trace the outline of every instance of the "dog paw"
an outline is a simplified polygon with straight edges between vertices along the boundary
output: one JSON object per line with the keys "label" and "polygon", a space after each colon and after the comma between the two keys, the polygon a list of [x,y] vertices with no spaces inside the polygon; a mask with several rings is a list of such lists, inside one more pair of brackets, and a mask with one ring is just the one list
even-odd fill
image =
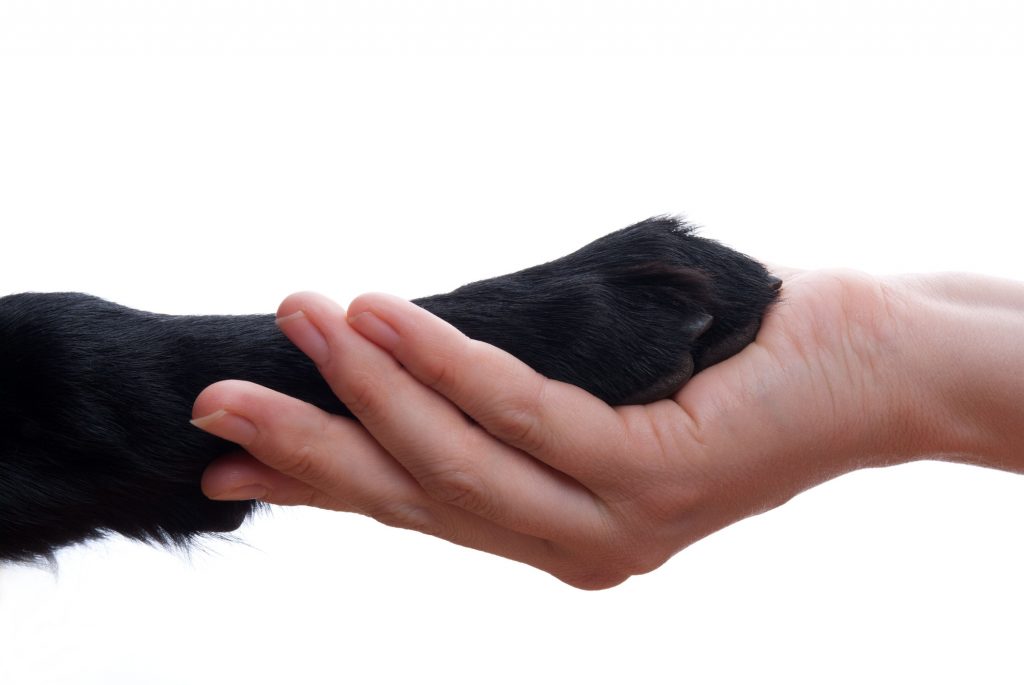
{"label": "dog paw", "polygon": [[696,236],[691,227],[674,218],[660,217],[641,222],[602,238],[561,259],[504,276],[466,285],[448,294],[416,300],[418,304],[454,325],[468,335],[506,350],[546,376],[579,386],[611,404],[646,403],[673,395],[695,373],[738,352],[755,338],[763,315],[775,299],[780,283],[761,264],[716,242]]}

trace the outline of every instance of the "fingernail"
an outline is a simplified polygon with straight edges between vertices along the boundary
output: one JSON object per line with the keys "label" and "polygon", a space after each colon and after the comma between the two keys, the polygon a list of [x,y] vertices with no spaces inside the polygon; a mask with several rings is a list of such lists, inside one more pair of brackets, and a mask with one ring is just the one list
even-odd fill
{"label": "fingernail", "polygon": [[218,500],[229,500],[233,501],[263,499],[268,495],[268,491],[266,487],[258,484],[250,484],[231,489],[218,493],[208,495],[209,499]]}
{"label": "fingernail", "polygon": [[386,350],[393,350],[399,340],[399,334],[388,324],[371,312],[367,311],[359,314],[349,320],[350,325],[365,337]]}
{"label": "fingernail", "polygon": [[236,414],[231,413],[224,409],[220,409],[205,416],[190,420],[194,426],[212,434],[238,444],[244,446],[254,441],[258,433],[257,427],[249,420]]}
{"label": "fingernail", "polygon": [[298,310],[292,314],[276,319],[276,323],[300,349],[318,365],[326,364],[329,359],[329,346],[324,336],[302,310]]}

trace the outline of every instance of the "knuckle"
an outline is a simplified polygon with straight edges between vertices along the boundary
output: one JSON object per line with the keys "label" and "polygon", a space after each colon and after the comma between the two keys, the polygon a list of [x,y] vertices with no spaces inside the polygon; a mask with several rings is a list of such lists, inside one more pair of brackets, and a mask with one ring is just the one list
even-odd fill
{"label": "knuckle", "polygon": [[345,387],[347,391],[342,399],[347,408],[356,415],[364,418],[375,415],[381,402],[381,390],[379,381],[371,374],[363,372],[352,373],[347,380]]}
{"label": "knuckle", "polygon": [[300,428],[283,428],[280,433],[270,432],[267,445],[257,451],[273,453],[275,469],[301,481],[306,482],[315,480],[323,474],[324,453],[322,447],[322,442],[329,435],[330,427],[328,415],[318,412],[310,423],[303,422]]}
{"label": "knuckle", "polygon": [[484,486],[482,481],[472,468],[465,464],[458,464],[435,472],[421,478],[420,483],[423,488],[432,499],[442,503],[479,513],[485,510],[487,500]]}
{"label": "knuckle", "polygon": [[427,507],[404,502],[385,502],[374,506],[366,512],[368,516],[389,527],[412,530],[433,535],[437,528],[436,519]]}
{"label": "knuckle", "polygon": [[312,443],[302,442],[289,448],[282,462],[282,470],[288,475],[301,481],[306,482],[316,479],[320,472],[318,456],[318,451]]}
{"label": "knuckle", "polygon": [[419,382],[447,396],[458,390],[460,379],[459,368],[477,368],[477,355],[481,343],[464,337],[457,341],[447,341],[443,347],[433,346],[429,355],[424,355],[415,366],[415,374]]}
{"label": "knuckle", "polygon": [[492,425],[502,438],[523,449],[528,452],[536,452],[543,444],[539,423],[533,413],[521,408],[506,410],[498,414]]}
{"label": "knuckle", "polygon": [[451,359],[445,356],[435,356],[425,361],[420,378],[421,382],[432,389],[436,390],[442,394],[446,394],[456,386],[457,378],[456,369],[458,365]]}
{"label": "knuckle", "polygon": [[540,401],[539,392],[524,399],[512,399],[496,406],[488,416],[481,417],[481,423],[496,437],[529,453],[539,452],[546,445],[546,436],[538,409]]}

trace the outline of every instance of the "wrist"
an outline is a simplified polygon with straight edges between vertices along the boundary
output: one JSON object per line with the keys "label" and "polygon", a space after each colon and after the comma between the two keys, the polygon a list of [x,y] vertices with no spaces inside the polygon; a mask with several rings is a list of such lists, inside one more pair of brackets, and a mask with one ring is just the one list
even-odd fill
{"label": "wrist", "polygon": [[904,276],[886,280],[893,300],[904,352],[900,360],[905,364],[900,403],[910,420],[909,456],[972,463],[1015,471],[1024,471],[1024,412],[1020,401],[1024,386],[1024,284],[968,274],[939,274],[922,276]]}

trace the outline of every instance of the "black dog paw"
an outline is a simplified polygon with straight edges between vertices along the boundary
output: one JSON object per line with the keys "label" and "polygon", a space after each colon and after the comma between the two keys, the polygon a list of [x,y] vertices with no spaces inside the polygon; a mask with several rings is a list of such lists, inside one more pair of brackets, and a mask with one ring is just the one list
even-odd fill
{"label": "black dog paw", "polygon": [[673,395],[695,373],[738,352],[755,338],[764,312],[775,299],[780,282],[756,262],[713,241],[695,236],[691,228],[672,218],[654,218],[610,234],[565,257],[509,275],[467,285],[447,294],[416,300],[417,304],[455,325],[467,335],[505,349],[545,376],[578,385],[611,404],[645,403]]}
{"label": "black dog paw", "polygon": [[[229,377],[249,380],[305,400],[333,413],[351,415],[331,392],[312,364],[278,331],[271,316],[168,316],[133,310],[86,295],[70,293],[26,294],[0,298],[0,531],[0,560],[26,560],[48,556],[60,547],[115,532],[137,539],[184,546],[198,534],[234,531],[256,505],[252,502],[216,502],[201,495],[200,476],[210,461],[233,446],[187,424],[194,397],[209,384]],[[472,337],[502,347],[548,377],[578,385],[611,404],[643,403],[671,396],[697,371],[733,355],[754,339],[764,313],[776,297],[779,284],[759,263],[697,235],[672,218],[655,218],[623,229],[553,262],[465,286],[447,294],[415,301]]]}

